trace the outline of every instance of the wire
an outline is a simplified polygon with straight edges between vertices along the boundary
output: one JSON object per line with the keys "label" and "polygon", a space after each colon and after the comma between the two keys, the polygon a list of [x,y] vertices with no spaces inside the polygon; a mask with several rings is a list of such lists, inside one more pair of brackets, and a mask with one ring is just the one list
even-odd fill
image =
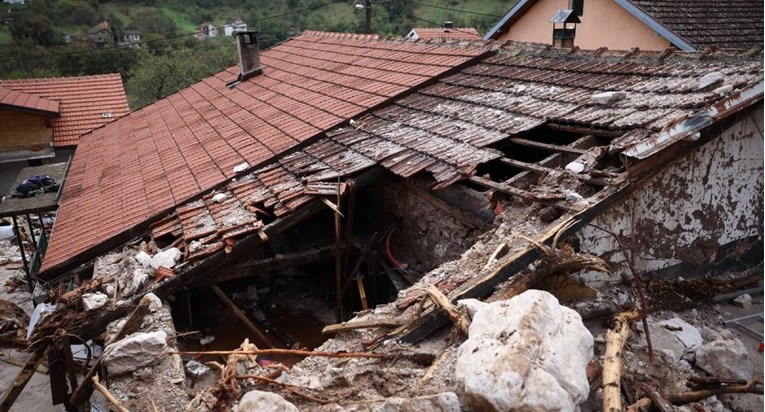
{"label": "wire", "polygon": [[421,3],[415,1],[411,1],[411,3],[416,5],[438,9],[455,12],[457,13],[470,14],[490,17],[499,18],[503,16],[497,15],[485,13],[475,12],[464,10],[459,10],[451,8],[440,6]]}
{"label": "wire", "polygon": [[[63,53],[47,55],[39,55],[35,57],[26,56],[24,57],[14,57],[6,58],[11,55],[13,54],[0,55],[4,61],[13,61],[34,60],[42,58],[55,58],[82,55],[93,54],[109,50],[120,48],[131,47],[137,45],[147,44],[161,41],[174,40],[187,37],[196,36],[200,33],[196,32],[187,33],[179,35],[160,38],[129,43],[110,47],[80,51],[68,53]],[[267,16],[257,20],[256,23],[263,21],[281,17],[306,11],[314,11],[332,4],[341,3],[345,2],[340,0],[330,1],[313,7],[293,10],[282,14]],[[276,33],[276,31],[260,31],[260,33]],[[63,48],[68,46],[59,46]]]}

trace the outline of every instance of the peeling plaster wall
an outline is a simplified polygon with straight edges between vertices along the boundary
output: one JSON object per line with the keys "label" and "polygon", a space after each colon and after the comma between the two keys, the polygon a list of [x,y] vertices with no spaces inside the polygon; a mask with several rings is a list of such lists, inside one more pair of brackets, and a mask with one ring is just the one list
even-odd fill
{"label": "peeling plaster wall", "polygon": [[[760,102],[757,107],[719,136],[674,162],[665,169],[652,177],[635,191],[605,211],[593,221],[595,225],[620,235],[623,246],[636,249],[635,262],[637,271],[648,272],[666,268],[684,262],[699,267],[722,258],[718,254],[718,247],[734,241],[763,235],[763,106]],[[613,266],[614,274],[610,276],[590,273],[583,275],[587,281],[598,283],[621,280],[621,275],[628,272],[623,253],[612,235],[591,226],[587,226],[576,234],[582,250],[604,257]]]}

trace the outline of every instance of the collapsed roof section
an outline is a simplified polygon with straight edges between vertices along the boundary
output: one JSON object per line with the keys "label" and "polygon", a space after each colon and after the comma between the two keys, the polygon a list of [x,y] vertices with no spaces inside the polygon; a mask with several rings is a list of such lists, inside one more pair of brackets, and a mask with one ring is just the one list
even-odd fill
{"label": "collapsed roof section", "polygon": [[277,156],[306,143],[312,138],[486,52],[483,48],[411,43],[381,40],[377,36],[313,32],[307,32],[261,53],[263,73],[233,87],[226,86],[237,78],[239,68],[233,67],[216,74],[92,133],[83,138],[72,163],[51,242],[41,271],[56,270],[82,263],[81,253],[87,261],[108,250],[98,249],[106,240],[116,244],[127,241],[174,207],[231,179],[238,173],[272,160]]}
{"label": "collapsed roof section", "polygon": [[[38,109],[58,113],[57,117],[52,120],[54,147],[70,147],[78,145],[81,136],[129,113],[127,98],[123,87],[121,75],[116,73],[100,75],[67,77],[0,80],[0,87],[29,94],[52,101],[52,103],[34,102]],[[29,99],[27,105],[35,99]]]}
{"label": "collapsed roof section", "polygon": [[[424,171],[433,176],[439,188],[463,179],[515,196],[542,201],[561,200],[561,196],[545,194],[543,199],[533,193],[474,175],[478,166],[494,161],[537,172],[547,169],[512,158],[527,146],[540,147],[533,139],[557,129],[615,137],[610,146],[618,152],[644,146],[662,148],[693,130],[693,124],[710,125],[762,98],[763,69],[758,60],[744,55],[727,55],[701,59],[699,55],[589,51],[571,52],[520,44],[507,44],[492,56],[364,116],[350,126],[328,133],[324,138],[295,152],[277,157],[279,161],[231,181],[223,188],[205,191],[200,199],[177,206],[169,215],[151,227],[151,236],[185,250],[184,262],[194,262],[215,253],[223,255],[242,237],[266,239],[275,219],[285,217],[324,196],[333,197],[342,192],[344,180],[378,165],[404,178]],[[586,156],[592,154],[584,149],[561,145],[547,144],[548,149]],[[499,142],[517,144],[504,152],[497,149]],[[82,255],[78,261],[82,264],[90,259]],[[133,232],[138,237],[149,230]],[[714,107],[727,107],[726,113]],[[699,115],[708,121],[698,123]]]}

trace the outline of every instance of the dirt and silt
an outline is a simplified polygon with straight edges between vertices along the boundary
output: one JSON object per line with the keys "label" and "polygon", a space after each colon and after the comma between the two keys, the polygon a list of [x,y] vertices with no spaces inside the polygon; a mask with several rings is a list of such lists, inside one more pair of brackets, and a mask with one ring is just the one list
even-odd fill
{"label": "dirt and silt", "polygon": [[[342,331],[330,336],[321,334],[323,326],[337,322],[330,290],[332,264],[324,262],[224,284],[221,288],[244,314],[269,332],[269,342],[258,337],[208,288],[184,290],[151,311],[136,334],[164,333],[167,338],[159,356],[124,374],[111,374],[105,382],[116,399],[130,410],[213,410],[231,407],[249,411],[241,397],[251,391],[273,392],[301,410],[456,410],[483,410],[486,404],[477,403],[456,371],[461,348],[467,337],[449,325],[414,343],[400,342],[396,325]],[[352,322],[394,320],[403,325],[433,305],[421,288],[434,285],[448,296],[467,282],[495,271],[539,235],[572,212],[551,212],[540,206],[496,201],[492,211],[503,215],[481,227],[460,224],[455,218],[417,209],[418,200],[398,199],[380,219],[379,254],[386,255],[385,239],[394,239],[390,253],[406,271],[391,268],[390,256],[383,256],[374,267],[363,266],[364,271],[378,276],[365,279],[370,310],[363,310],[359,296],[344,300],[346,311],[355,311]],[[750,306],[742,307],[723,301],[685,299],[682,305],[651,288],[650,278],[643,281],[650,309],[649,329],[654,331],[651,360],[641,321],[633,322],[623,356],[622,381],[623,405],[629,405],[644,397],[644,384],[658,389],[665,395],[689,392],[688,378],[713,374],[698,365],[703,345],[738,340],[746,350],[746,359],[736,364],[741,369],[750,364],[749,379],[762,379],[762,356],[756,338],[723,321],[762,311],[762,289],[753,293]],[[592,337],[593,361],[602,365],[610,319],[640,304],[634,281],[615,278],[607,284],[590,285],[578,273],[553,274],[529,287],[550,291],[564,305],[576,310]],[[178,351],[203,352],[240,348],[248,349],[269,347],[303,349],[330,353],[347,352],[384,354],[384,359],[282,355],[166,354]],[[762,410],[762,396],[753,394],[718,395],[678,407],[682,410]],[[64,410],[46,406],[50,399],[45,374],[37,373],[12,410]],[[761,264],[708,277],[703,270],[685,275],[685,279],[748,279],[762,277]],[[588,375],[591,390],[579,407],[583,410],[602,410],[601,377],[596,370]],[[272,246],[274,254],[290,252],[299,238],[301,248],[311,244],[308,226]],[[511,280],[498,286],[486,302],[501,301],[514,294],[516,286]],[[31,314],[32,307],[23,291],[5,292],[2,298],[14,301]],[[3,361],[3,391],[9,386],[18,367]],[[108,410],[107,402],[98,392],[91,399],[93,410]],[[380,190],[367,204],[390,204],[390,194]],[[106,256],[98,269],[108,275],[111,264],[122,265],[118,258]],[[700,340],[690,343],[674,336],[682,331],[699,334]],[[8,347],[0,358],[11,357],[23,360],[25,355]],[[140,245],[118,252],[124,258],[138,252]],[[419,278],[413,286],[405,288],[407,275]],[[359,231],[373,233],[358,216]],[[762,322],[749,325],[762,333]],[[122,282],[119,290],[131,288],[130,282]],[[2,269],[6,277],[19,271]],[[284,406],[277,401],[258,405]],[[317,231],[329,229],[319,222]],[[106,329],[114,333],[118,322]],[[16,260],[9,252],[6,261]],[[363,246],[369,237],[357,241]],[[728,285],[742,285],[731,280]]]}

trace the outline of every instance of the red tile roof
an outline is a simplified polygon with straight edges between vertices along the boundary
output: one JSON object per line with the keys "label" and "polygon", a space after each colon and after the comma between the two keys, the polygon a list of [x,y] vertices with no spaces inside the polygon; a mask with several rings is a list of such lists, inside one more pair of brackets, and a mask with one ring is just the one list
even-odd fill
{"label": "red tile roof", "polygon": [[[499,53],[416,91],[362,117],[352,125],[330,131],[319,141],[287,155],[279,156],[278,161],[237,179],[224,187],[204,194],[201,199],[176,207],[171,215],[152,225],[150,232],[154,239],[162,238],[186,251],[183,263],[192,263],[224,248],[226,243],[265,228],[262,216],[282,218],[325,195],[331,198],[344,188],[346,179],[378,165],[404,178],[423,172],[431,174],[437,183],[436,189],[473,175],[477,166],[504,156],[511,157],[514,150],[499,151],[490,147],[550,121],[558,123],[621,130],[631,137],[628,144],[612,150],[630,150],[643,142],[638,137],[657,136],[666,124],[681,124],[694,116],[725,116],[714,106],[746,108],[739,94],[760,84],[760,100],[763,75],[760,57],[740,56],[723,63],[718,59],[698,60],[698,55],[680,55],[657,60],[658,53],[637,53],[578,51],[549,49],[535,50],[527,45],[509,44]],[[718,70],[725,74],[717,88],[699,88],[698,79],[711,70]],[[628,95],[618,102],[604,104],[591,101],[591,95],[608,91],[624,91]],[[225,195],[222,201],[213,200],[216,193]]]}
{"label": "red tile roof", "polygon": [[130,236],[131,228],[146,226],[177,205],[234,177],[234,167],[243,163],[254,167],[394,97],[484,53],[484,49],[380,40],[375,36],[312,32],[305,33],[261,53],[262,74],[231,88],[225,86],[239,75],[237,66],[230,68],[105,126],[82,138],[70,170],[54,230],[42,270],[60,269],[78,254],[92,249],[106,240]]}
{"label": "red tile roof", "polygon": [[53,137],[55,147],[73,146],[78,144],[80,136],[129,113],[128,105],[120,74],[108,74],[104,75],[69,77],[8,80],[0,80],[0,87],[59,101],[60,117],[53,119]]}
{"label": "red tile roof", "polygon": [[0,108],[7,108],[11,110],[16,110],[38,112],[45,115],[59,115],[59,102],[42,97],[5,88],[0,87]]}
{"label": "red tile roof", "polygon": [[482,37],[476,29],[472,27],[465,27],[463,28],[415,28],[413,29],[417,34],[421,40],[440,39],[463,40],[473,40],[478,41],[482,40]]}

